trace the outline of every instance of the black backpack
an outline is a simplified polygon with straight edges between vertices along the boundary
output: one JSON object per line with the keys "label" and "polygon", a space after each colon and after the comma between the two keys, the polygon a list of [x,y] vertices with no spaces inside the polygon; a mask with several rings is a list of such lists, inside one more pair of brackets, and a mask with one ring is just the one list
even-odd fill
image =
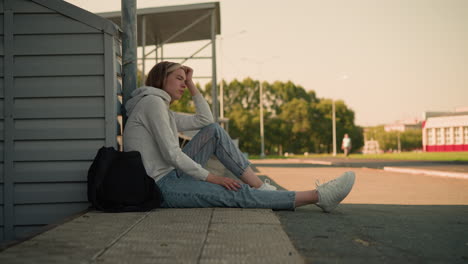
{"label": "black backpack", "polygon": [[160,207],[162,200],[162,194],[152,178],[148,176],[143,165],[140,153],[136,151],[124,152],[117,151],[112,147],[101,147],[98,152],[88,171],[88,201],[98,210],[109,212],[119,212],[148,211],[154,208]]}

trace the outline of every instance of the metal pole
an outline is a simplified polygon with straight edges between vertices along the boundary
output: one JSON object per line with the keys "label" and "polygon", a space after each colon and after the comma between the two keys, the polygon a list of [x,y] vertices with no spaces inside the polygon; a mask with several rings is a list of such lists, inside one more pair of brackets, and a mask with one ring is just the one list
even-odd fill
{"label": "metal pole", "polygon": [[263,158],[265,157],[264,148],[264,126],[263,107],[263,86],[261,82],[260,80],[260,82],[260,121],[260,129],[261,147],[261,152],[260,156]]}
{"label": "metal pole", "polygon": [[217,106],[218,100],[217,86],[216,63],[216,18],[215,13],[213,10],[211,13],[211,32],[212,54],[212,109],[213,115],[215,122],[217,122],[219,118],[218,111],[218,104]]}
{"label": "metal pole", "polygon": [[219,58],[220,62],[220,118],[223,119],[224,117],[224,86],[222,76],[223,71],[222,68],[222,58],[223,54],[222,47],[222,42],[223,38],[221,36],[220,40],[219,45],[220,43],[220,48],[219,48],[221,55]]}
{"label": "metal pole", "polygon": [[136,0],[121,0],[122,12],[122,22],[121,22],[123,31],[122,38],[122,49],[123,53],[122,58],[123,62],[122,65],[123,77],[122,75],[123,97],[122,113],[123,119],[123,125],[125,126],[127,118],[127,114],[124,106],[131,96],[131,93],[136,89],[137,83],[137,27],[136,4]]}
{"label": "metal pole", "polygon": [[158,46],[156,46],[155,55],[155,64],[157,64],[159,59],[158,56]]}
{"label": "metal pole", "polygon": [[401,153],[401,146],[400,135],[400,131],[398,131],[397,134],[398,146],[397,144],[398,152],[399,153]]}
{"label": "metal pole", "polygon": [[145,52],[146,40],[146,16],[143,15],[141,18],[142,19],[141,24],[142,29],[141,30],[142,48],[142,64],[141,81],[141,85],[144,85],[145,81],[145,68],[146,56]]}
{"label": "metal pole", "polygon": [[332,120],[333,132],[332,130],[333,136],[333,156],[336,156],[337,152],[336,135],[336,122],[335,105],[335,101],[336,100],[332,99]]}

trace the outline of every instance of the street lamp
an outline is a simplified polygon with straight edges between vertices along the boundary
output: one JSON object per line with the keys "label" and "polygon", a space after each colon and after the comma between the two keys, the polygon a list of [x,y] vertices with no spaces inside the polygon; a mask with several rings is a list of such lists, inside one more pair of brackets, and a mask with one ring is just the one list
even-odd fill
{"label": "street lamp", "polygon": [[336,132],[336,114],[335,105],[335,101],[336,100],[332,99],[332,126],[333,144],[333,156],[336,156],[337,152]]}
{"label": "street lamp", "polygon": [[223,71],[222,73],[223,68],[222,61],[224,55],[223,52],[222,43],[225,38],[229,38],[244,34],[248,31],[245,30],[241,30],[241,31],[235,33],[227,36],[227,37],[220,36],[219,41],[219,45],[220,55],[219,59],[220,75],[220,101],[219,99],[220,105],[220,119],[223,120],[224,118],[224,84],[222,76]]}
{"label": "street lamp", "polygon": [[[260,130],[261,150],[260,157],[263,158],[265,157],[264,148],[265,150],[264,143],[264,127],[263,106],[263,88],[262,81],[259,82],[260,101],[259,99],[260,115]],[[262,65],[266,62],[270,60],[280,58],[277,56],[272,56],[272,57],[259,61],[254,59],[242,58],[242,60],[247,61],[253,62],[253,63],[257,64],[260,78],[261,74]]]}
{"label": "street lamp", "polygon": [[[335,99],[332,99],[332,131],[333,139],[332,137],[333,143],[333,156],[336,156],[337,154],[337,149],[336,130],[336,114]],[[345,80],[349,78],[350,77],[346,74],[343,74],[339,76],[339,80]]]}

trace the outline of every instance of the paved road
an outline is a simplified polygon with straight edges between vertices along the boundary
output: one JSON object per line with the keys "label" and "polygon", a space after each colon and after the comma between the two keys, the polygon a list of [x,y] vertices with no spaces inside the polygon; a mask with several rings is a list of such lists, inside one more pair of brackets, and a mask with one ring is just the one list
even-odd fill
{"label": "paved road", "polygon": [[323,161],[327,161],[332,163],[332,166],[339,167],[361,167],[376,168],[381,169],[385,167],[399,167],[419,169],[432,170],[442,171],[457,172],[468,173],[468,162],[458,161],[428,161],[406,160],[396,160],[374,159],[359,159],[343,158],[339,157],[335,158],[314,158],[310,160]]}
{"label": "paved road", "polygon": [[309,206],[297,209],[296,212],[277,212],[284,229],[301,255],[305,258],[307,263],[450,263],[468,263],[468,206],[439,206],[397,205],[345,204],[332,214],[321,213],[316,206]]}
{"label": "paved road", "polygon": [[276,163],[256,164],[256,168],[262,175],[266,175],[276,183],[288,190],[307,190],[315,187],[314,181],[318,179],[324,182],[335,177],[348,170],[354,170],[357,175],[356,185],[351,193],[337,210],[329,214],[324,214],[315,206],[300,207],[294,212],[278,211],[277,214],[285,230],[298,250],[309,263],[468,263],[468,180],[390,172],[377,169],[321,166],[310,164],[293,164],[277,161]]}

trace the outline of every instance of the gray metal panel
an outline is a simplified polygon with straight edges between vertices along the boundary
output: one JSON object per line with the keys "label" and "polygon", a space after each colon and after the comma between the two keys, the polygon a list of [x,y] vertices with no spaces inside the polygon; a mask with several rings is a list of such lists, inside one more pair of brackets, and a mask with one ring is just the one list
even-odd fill
{"label": "gray metal panel", "polygon": [[15,14],[15,19],[14,30],[15,34],[58,34],[62,33],[66,34],[75,33],[99,33],[100,31],[87,25],[75,20],[71,19],[60,14]]}
{"label": "gray metal panel", "polygon": [[13,228],[15,223],[14,212],[13,186],[14,182],[13,173],[14,169],[13,164],[14,158],[12,154],[14,150],[14,125],[13,121],[14,107],[14,94],[13,90],[14,76],[13,77],[14,72],[13,41],[13,32],[14,19],[11,7],[13,0],[5,0],[4,25],[4,66],[0,71],[4,77],[4,103],[2,109],[5,111],[0,115],[4,115],[4,141],[2,144],[4,148],[0,150],[4,164],[4,186],[3,190],[4,194],[4,235],[6,239],[10,239],[14,238]]}
{"label": "gray metal panel", "polygon": [[3,175],[3,171],[4,167],[3,165],[3,161],[1,161],[0,164],[0,183],[3,183],[4,182]]}
{"label": "gray metal panel", "polygon": [[[6,13],[0,15],[0,141],[0,160],[5,160],[4,164],[0,162],[0,203],[5,203],[0,208],[0,240],[23,236],[43,225],[51,223],[88,208],[86,193],[87,171],[98,149],[107,142],[115,142],[117,126],[115,108],[117,100],[112,101],[105,92],[105,82],[109,82],[113,91],[112,97],[116,97],[119,86],[116,75],[120,73],[119,59],[115,59],[121,52],[115,48],[119,46],[114,41],[104,44],[104,35],[111,39],[119,37],[118,27],[108,21],[60,0],[5,0]],[[105,51],[110,49],[113,59],[112,63],[104,64],[104,55]],[[106,134],[106,125],[113,126],[113,140],[107,137],[112,134],[111,130]],[[114,116],[113,125],[104,119],[105,115]],[[111,113],[106,113],[106,108],[112,109]],[[102,32],[113,32],[108,34]]]}
{"label": "gray metal panel", "polygon": [[86,161],[93,160],[98,149],[105,144],[104,140],[51,140],[49,141],[43,140],[41,141],[16,141],[14,147],[15,161],[60,161],[77,160]]}
{"label": "gray metal panel", "polygon": [[103,34],[93,33],[91,34],[69,34],[47,35],[18,35],[14,37],[14,48],[15,56],[20,55],[60,55],[65,54],[69,55],[76,54],[103,54]]}
{"label": "gray metal panel", "polygon": [[14,0],[12,6],[15,13],[54,13],[56,12],[52,10],[40,5],[34,3],[29,0]]}
{"label": "gray metal panel", "polygon": [[4,57],[2,57],[4,56],[0,57],[0,76],[3,77],[4,75]]}
{"label": "gray metal panel", "polygon": [[115,38],[114,39],[114,50],[116,55],[121,58],[122,56],[122,48],[121,41],[119,39]]}
{"label": "gray metal panel", "polygon": [[118,68],[120,71],[120,65],[117,61],[114,49],[114,41],[112,36],[105,34],[104,37],[104,44],[106,48],[104,56],[105,60],[105,120],[106,125],[105,130],[106,146],[111,147],[109,146],[117,147],[117,114],[115,106],[117,102],[117,86],[116,73]]}
{"label": "gray metal panel", "polygon": [[15,140],[25,140],[56,139],[87,139],[104,138],[105,136],[104,119],[35,119],[37,120],[29,119],[26,120],[15,120]]}
{"label": "gray metal panel", "polygon": [[118,76],[117,79],[117,94],[121,96],[122,94],[122,80],[120,76]]}
{"label": "gray metal panel", "polygon": [[[51,77],[47,76],[45,77],[37,77],[15,78],[15,86],[14,90],[15,94],[15,98],[28,97],[28,98],[41,97],[68,97],[91,96],[104,96],[104,76],[57,76]],[[2,91],[2,87],[0,83],[0,92]]]}
{"label": "gray metal panel", "polygon": [[40,233],[43,230],[44,226],[45,225],[38,225],[40,226],[34,225],[32,226],[15,226],[14,228],[14,232],[16,239],[26,239],[30,237],[32,235],[36,233]]}
{"label": "gray metal panel", "polygon": [[15,118],[82,118],[86,117],[90,118],[95,117],[104,117],[104,97],[78,97],[74,98],[46,98],[24,99],[15,99]]}
{"label": "gray metal panel", "polygon": [[66,183],[16,183],[14,187],[14,193],[15,205],[24,204],[32,204],[55,203],[83,202],[87,202],[87,185],[86,181],[81,183],[72,183],[74,184]]}
{"label": "gray metal panel", "polygon": [[123,76],[122,75],[122,64],[120,60],[118,60],[115,56],[114,59],[114,72],[118,75],[116,76],[112,76],[114,77],[112,78],[116,78],[117,76]]}
{"label": "gray metal panel", "polygon": [[87,181],[87,173],[92,161],[42,161],[38,162],[15,162],[15,173],[14,175],[16,183],[37,182],[82,182]]}
{"label": "gray metal panel", "polygon": [[100,31],[113,35],[118,35],[120,30],[118,26],[108,20],[102,18],[92,13],[61,0],[31,0],[31,1],[44,6],[48,8],[52,9],[65,16],[74,19],[90,26]]}
{"label": "gray metal panel", "polygon": [[58,76],[95,75],[104,75],[103,55],[64,55],[62,56],[16,56],[15,59],[14,68],[15,76]]}
{"label": "gray metal panel", "polygon": [[15,213],[16,225],[43,225],[48,224],[59,221],[59,220],[76,213],[85,210],[89,207],[89,203],[71,203],[57,204],[45,204],[23,205],[15,205]]}
{"label": "gray metal panel", "polygon": [[4,37],[0,35],[0,55],[3,56],[4,54]]}

